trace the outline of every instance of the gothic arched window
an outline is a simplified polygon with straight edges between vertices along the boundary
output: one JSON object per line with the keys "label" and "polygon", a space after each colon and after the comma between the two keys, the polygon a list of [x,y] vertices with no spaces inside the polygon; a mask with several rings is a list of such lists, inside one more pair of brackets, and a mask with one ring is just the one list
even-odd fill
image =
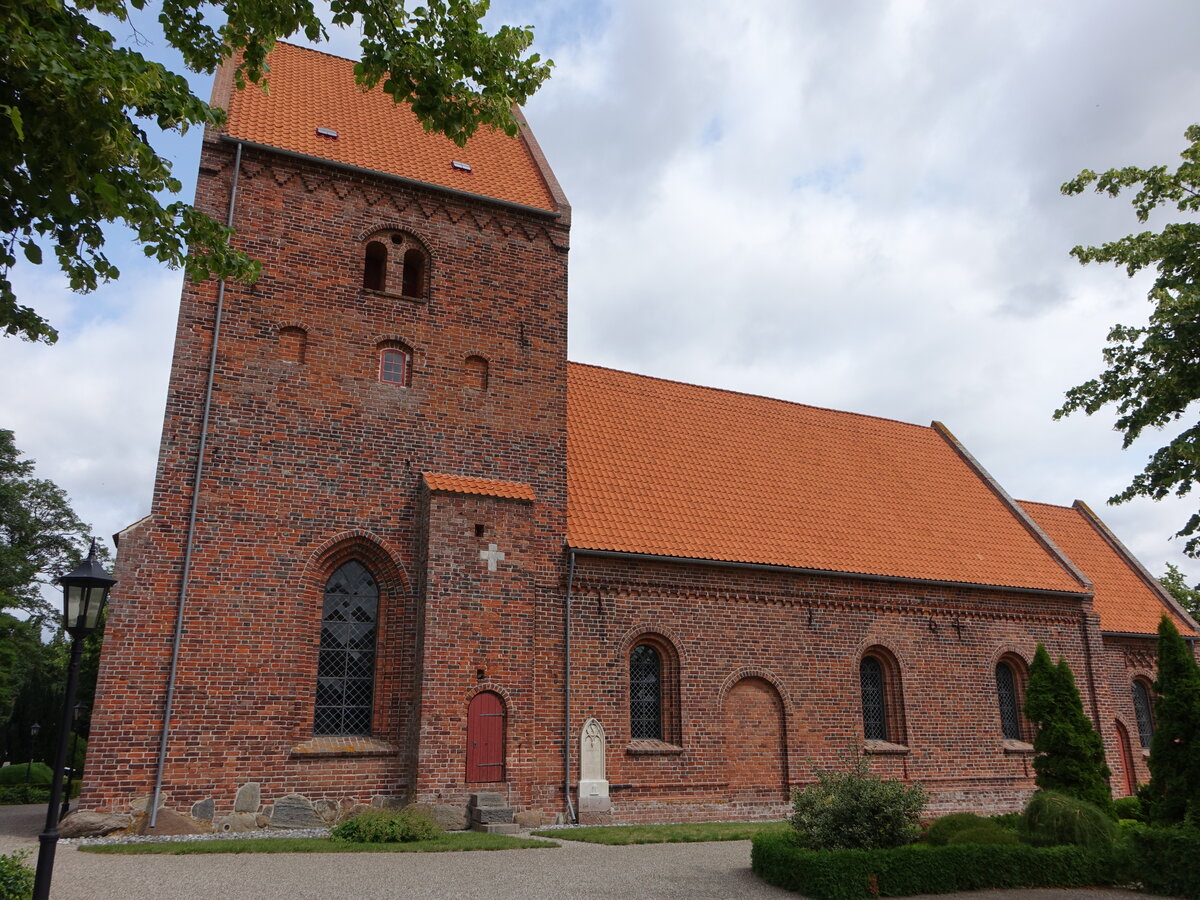
{"label": "gothic arched window", "polygon": [[1134,680],[1132,686],[1132,694],[1137,723],[1140,744],[1142,748],[1149,749],[1152,741],[1155,728],[1153,709],[1149,687],[1145,681],[1139,678]]}
{"label": "gothic arched window", "polygon": [[1005,739],[1021,740],[1022,736],[1016,680],[1012,666],[1005,660],[997,664],[995,673],[1002,734]]}
{"label": "gothic arched window", "polygon": [[899,744],[905,744],[905,730],[902,697],[898,664],[888,651],[881,647],[873,647],[864,654],[860,662],[860,686],[864,735],[865,740],[876,740]]}
{"label": "gothic arched window", "polygon": [[316,700],[313,729],[315,735],[369,735],[371,731],[376,633],[379,593],[375,579],[365,565],[353,560],[339,567],[328,580],[325,588],[318,664]]}
{"label": "gothic arched window", "polygon": [[644,643],[635,646],[630,655],[630,720],[631,736],[633,740],[663,740],[662,663],[660,654],[653,646]]}

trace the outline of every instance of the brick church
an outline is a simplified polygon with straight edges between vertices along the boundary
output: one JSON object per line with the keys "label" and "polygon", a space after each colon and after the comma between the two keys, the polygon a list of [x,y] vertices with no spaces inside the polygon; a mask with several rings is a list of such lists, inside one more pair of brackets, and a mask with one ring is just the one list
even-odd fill
{"label": "brick church", "polygon": [[569,204],[532,134],[478,133],[463,149],[423,130],[407,109],[354,86],[352,62],[282,43],[270,55],[270,92],[234,90],[229,67],[218,72],[213,103],[230,111],[226,130],[204,135],[196,205],[237,229],[239,245],[264,264],[257,284],[184,284],[151,514],[121,533],[82,800],[84,807],[125,809],[154,795],[165,808],[219,821],[237,811],[270,816],[285,796],[325,813],[351,802],[418,803],[463,810],[471,793],[497,792],[528,821],[653,821],[780,816],[791,788],[865,753],[876,771],[925,784],[935,809],[1015,810],[1033,788],[1031,732],[1020,707],[1036,643],[1067,659],[1105,744],[1116,796],[1147,780],[1156,624],[1165,613],[1193,640],[1199,628],[1088,508],[1014,501],[942,423],[920,426],[567,362]]}

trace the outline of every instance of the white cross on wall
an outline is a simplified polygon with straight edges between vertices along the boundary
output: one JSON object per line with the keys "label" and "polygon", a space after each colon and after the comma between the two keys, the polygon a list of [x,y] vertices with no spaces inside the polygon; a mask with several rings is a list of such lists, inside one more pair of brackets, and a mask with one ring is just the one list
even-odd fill
{"label": "white cross on wall", "polygon": [[497,571],[497,562],[505,560],[505,553],[498,550],[497,544],[491,543],[486,551],[480,551],[480,558],[487,561],[487,567],[489,572],[493,572]]}

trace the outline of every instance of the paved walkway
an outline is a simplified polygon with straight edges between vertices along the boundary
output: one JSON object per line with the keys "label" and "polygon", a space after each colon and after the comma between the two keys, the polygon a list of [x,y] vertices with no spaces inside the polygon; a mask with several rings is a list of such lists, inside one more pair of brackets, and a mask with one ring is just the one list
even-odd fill
{"label": "paved walkway", "polygon": [[[380,898],[425,898],[545,900],[572,898],[793,898],[797,896],[761,883],[749,870],[749,842],[645,845],[618,847],[566,842],[557,850],[404,854],[234,854],[179,856],[122,856],[80,853],[72,844],[58,847],[52,894],[54,900],[161,900],[207,898],[286,897],[290,900],[322,900],[345,896],[373,900]],[[44,806],[0,807],[0,853],[27,846],[36,854],[36,837],[44,821]],[[1144,895],[1109,890],[1024,890],[938,896],[938,900],[1127,900]]]}

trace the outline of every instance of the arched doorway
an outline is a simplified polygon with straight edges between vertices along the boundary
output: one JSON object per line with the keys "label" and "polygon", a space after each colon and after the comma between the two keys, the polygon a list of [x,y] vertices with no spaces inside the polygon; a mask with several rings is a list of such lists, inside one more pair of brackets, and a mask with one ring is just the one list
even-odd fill
{"label": "arched doorway", "polygon": [[729,799],[733,802],[759,800],[777,801],[788,797],[784,712],[782,701],[774,686],[762,678],[748,677],[738,681],[726,694],[724,705],[726,759]]}
{"label": "arched doorway", "polygon": [[485,691],[473,696],[468,707],[466,773],[466,782],[499,782],[505,780],[505,764],[506,712],[504,700],[498,693]]}
{"label": "arched doorway", "polygon": [[1117,736],[1123,774],[1126,795],[1135,795],[1137,787],[1136,770],[1135,770],[1131,744],[1128,731],[1118,719],[1114,721]]}

